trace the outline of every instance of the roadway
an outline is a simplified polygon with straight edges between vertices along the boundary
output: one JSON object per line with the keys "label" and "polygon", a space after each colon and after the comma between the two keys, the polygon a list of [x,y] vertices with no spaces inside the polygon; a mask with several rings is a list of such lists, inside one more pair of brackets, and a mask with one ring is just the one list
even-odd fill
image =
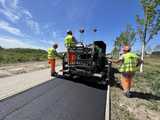
{"label": "roadway", "polygon": [[[73,81],[59,78],[55,78],[37,86],[18,94],[2,100],[0,102],[0,120],[104,120],[105,118],[106,94],[106,90],[100,86],[99,86],[92,82],[87,82],[85,79],[77,80],[77,82]],[[79,81],[85,81],[83,82],[78,82]]]}

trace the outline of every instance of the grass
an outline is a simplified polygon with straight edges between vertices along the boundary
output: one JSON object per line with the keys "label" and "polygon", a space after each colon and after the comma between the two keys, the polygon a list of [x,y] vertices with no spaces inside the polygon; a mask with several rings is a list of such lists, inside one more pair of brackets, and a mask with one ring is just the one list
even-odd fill
{"label": "grass", "polygon": [[37,61],[42,61],[47,60],[47,52],[45,50],[37,49],[20,48],[7,49],[1,48],[0,51],[0,64],[16,63],[22,62]]}
{"label": "grass", "polygon": [[111,91],[112,91],[111,94],[111,119],[114,120],[135,120],[134,115],[129,112],[128,109],[125,108],[127,108],[125,104],[121,104],[121,99],[119,93],[119,89],[112,88]]}
{"label": "grass", "polygon": [[160,64],[159,60],[160,58],[155,57],[154,59],[154,57],[150,58],[149,57],[145,59],[144,70],[144,75],[142,77],[136,76],[135,77],[135,88],[145,92],[149,92],[153,94],[158,96],[159,94],[160,96]]}

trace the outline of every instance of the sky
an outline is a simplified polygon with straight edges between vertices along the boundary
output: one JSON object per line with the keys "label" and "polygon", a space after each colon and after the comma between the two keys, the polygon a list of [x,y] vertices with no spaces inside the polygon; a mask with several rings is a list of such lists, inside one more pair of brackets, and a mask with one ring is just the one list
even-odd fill
{"label": "sky", "polygon": [[[141,6],[138,0],[0,0],[0,46],[7,48],[13,48],[17,47],[28,48],[35,48],[46,49],[54,43],[59,43],[59,51],[64,51],[65,47],[64,46],[64,39],[67,30],[72,30],[75,36],[78,40],[82,39],[87,44],[91,43],[95,40],[101,40],[105,41],[108,47],[108,51],[112,51],[113,44],[116,37],[120,35],[120,33],[124,31],[127,25],[127,24],[131,24],[136,30],[136,24],[135,17],[138,13],[138,15],[143,16],[143,11]],[[86,33],[80,38],[79,28],[84,28]],[[149,43],[152,45],[160,44],[157,36],[154,41]],[[137,42],[133,48],[140,49],[140,44],[137,38]],[[97,28],[99,32],[95,33],[93,32],[93,28]]]}

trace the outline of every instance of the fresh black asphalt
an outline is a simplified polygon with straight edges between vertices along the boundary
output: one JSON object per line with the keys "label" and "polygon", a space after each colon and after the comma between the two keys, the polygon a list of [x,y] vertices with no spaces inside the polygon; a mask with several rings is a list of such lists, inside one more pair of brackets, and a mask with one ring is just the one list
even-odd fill
{"label": "fresh black asphalt", "polygon": [[0,101],[0,120],[104,120],[105,118],[105,110],[106,94],[106,90],[90,82],[77,82],[56,78],[46,83],[33,88],[20,94],[16,95],[4,100]]}

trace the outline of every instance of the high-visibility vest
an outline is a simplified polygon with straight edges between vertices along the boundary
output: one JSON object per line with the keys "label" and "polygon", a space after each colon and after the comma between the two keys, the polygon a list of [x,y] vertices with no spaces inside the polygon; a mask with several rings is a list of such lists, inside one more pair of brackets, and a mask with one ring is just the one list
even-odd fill
{"label": "high-visibility vest", "polygon": [[121,66],[120,67],[119,71],[122,72],[135,72],[139,69],[137,69],[138,58],[139,58],[136,54],[129,52],[125,54],[123,54],[123,62]]}
{"label": "high-visibility vest", "polygon": [[71,35],[67,35],[65,38],[65,46],[68,47],[75,47],[75,43],[73,39],[73,36]]}
{"label": "high-visibility vest", "polygon": [[55,49],[53,48],[48,48],[48,59],[55,59],[57,53]]}

